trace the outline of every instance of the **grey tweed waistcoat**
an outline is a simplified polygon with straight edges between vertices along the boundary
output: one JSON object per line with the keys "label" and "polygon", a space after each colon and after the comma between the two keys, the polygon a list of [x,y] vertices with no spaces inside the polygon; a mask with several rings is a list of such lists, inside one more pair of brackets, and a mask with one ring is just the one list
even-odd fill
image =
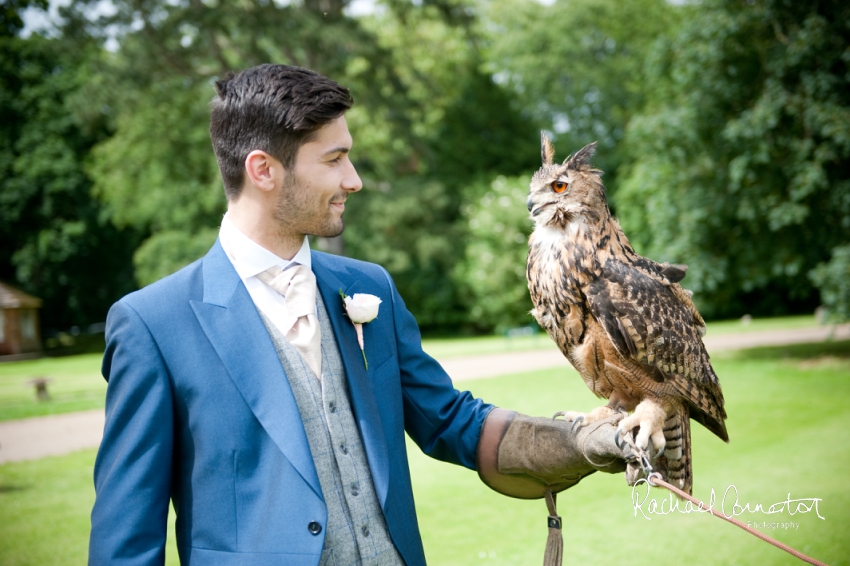
{"label": "grey tweed waistcoat", "polygon": [[319,566],[348,566],[360,565],[393,566],[404,564],[390,538],[375,491],[365,451],[350,404],[345,373],[337,343],[321,295],[317,293],[318,317],[321,329],[322,381],[317,379],[298,352],[271,321],[261,313],[263,321],[273,342],[293,392],[301,416],[328,513],[325,540]]}

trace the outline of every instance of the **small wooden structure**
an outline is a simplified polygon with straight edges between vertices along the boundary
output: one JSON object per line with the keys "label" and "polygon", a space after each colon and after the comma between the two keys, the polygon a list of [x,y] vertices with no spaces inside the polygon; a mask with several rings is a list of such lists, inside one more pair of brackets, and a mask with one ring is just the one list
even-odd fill
{"label": "small wooden structure", "polygon": [[35,387],[36,393],[36,398],[38,402],[49,401],[51,398],[47,388],[47,384],[53,381],[51,378],[45,377],[39,377],[28,380],[27,385]]}
{"label": "small wooden structure", "polygon": [[0,282],[0,356],[18,356],[24,354],[39,354],[42,350],[38,310],[42,305],[41,299],[32,296],[5,283]]}

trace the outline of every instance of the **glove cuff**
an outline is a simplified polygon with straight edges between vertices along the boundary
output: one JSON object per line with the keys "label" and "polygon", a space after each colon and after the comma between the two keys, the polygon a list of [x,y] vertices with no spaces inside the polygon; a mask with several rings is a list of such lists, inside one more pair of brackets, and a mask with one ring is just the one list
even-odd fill
{"label": "glove cuff", "polygon": [[479,446],[479,475],[485,484],[503,494],[523,499],[542,498],[547,489],[556,493],[577,484],[582,477],[595,471],[576,448],[575,436],[569,433],[569,423],[543,418],[536,418],[495,408],[485,422]]}

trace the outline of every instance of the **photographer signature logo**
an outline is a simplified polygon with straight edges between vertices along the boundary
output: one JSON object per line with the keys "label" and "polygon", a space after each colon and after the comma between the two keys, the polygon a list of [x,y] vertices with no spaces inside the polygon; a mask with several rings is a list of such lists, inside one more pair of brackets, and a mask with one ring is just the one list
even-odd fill
{"label": "photographer signature logo", "polygon": [[[724,492],[718,508],[715,490],[712,487],[707,505],[701,503],[697,505],[689,501],[681,501],[668,492],[668,497],[660,500],[654,498],[650,499],[650,484],[644,479],[640,479],[632,487],[632,500],[634,517],[642,516],[648,520],[652,519],[651,515],[667,515],[675,513],[686,514],[695,513],[708,513],[712,510],[718,511],[728,518],[736,517],[746,513],[759,513],[767,515],[786,513],[790,515],[805,514],[814,511],[819,519],[826,520],[819,512],[819,502],[824,501],[820,498],[806,498],[792,499],[790,492],[785,499],[775,503],[767,505],[760,503],[741,503],[736,485],[729,485]],[[799,528],[799,523],[776,523],[751,521],[749,527],[777,529]],[[642,484],[646,486],[645,492],[641,489]]]}

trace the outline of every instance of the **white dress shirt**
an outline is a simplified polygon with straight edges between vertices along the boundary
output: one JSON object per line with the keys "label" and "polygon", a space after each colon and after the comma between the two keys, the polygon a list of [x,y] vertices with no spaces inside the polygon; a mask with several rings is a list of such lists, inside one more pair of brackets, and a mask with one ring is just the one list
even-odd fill
{"label": "white dress shirt", "polygon": [[279,325],[286,317],[285,300],[282,295],[258,279],[257,275],[274,266],[285,270],[292,265],[299,264],[311,269],[310,247],[306,236],[301,247],[292,260],[285,260],[259,245],[239,230],[226,213],[220,226],[219,240],[223,249],[246,287],[255,306],[278,327],[285,336],[286,330]]}

